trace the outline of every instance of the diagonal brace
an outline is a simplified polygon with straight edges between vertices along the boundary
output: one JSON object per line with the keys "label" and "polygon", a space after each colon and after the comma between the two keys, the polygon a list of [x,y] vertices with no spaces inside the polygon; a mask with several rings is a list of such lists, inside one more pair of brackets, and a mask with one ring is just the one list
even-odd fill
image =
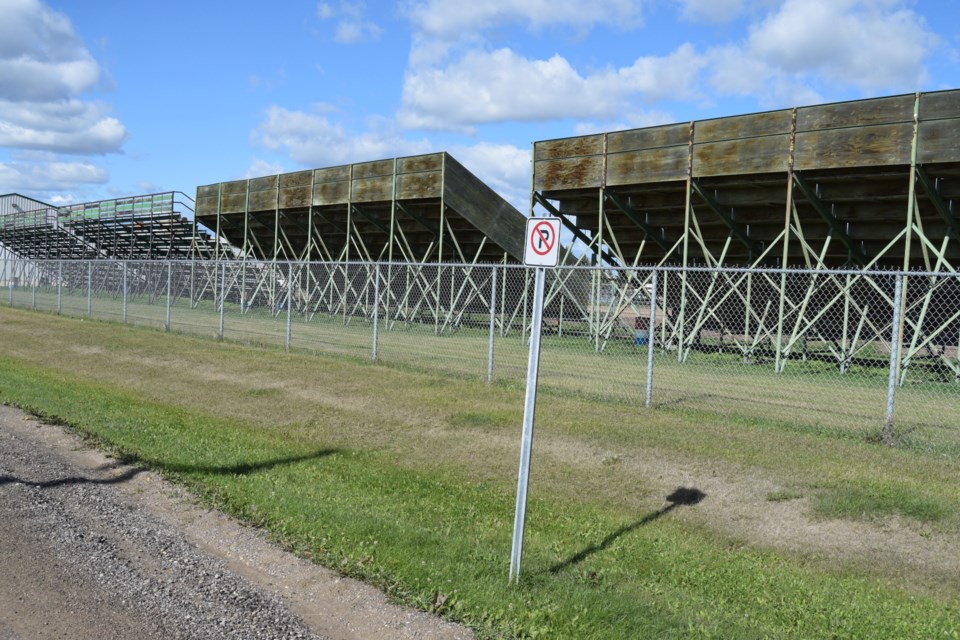
{"label": "diagonal brace", "polygon": [[850,260],[860,266],[865,266],[869,261],[864,252],[859,248],[854,240],[841,227],[840,222],[815,191],[798,173],[793,173],[794,182],[801,193],[830,228],[830,235],[840,240],[847,248]]}
{"label": "diagonal brace", "polygon": [[[572,232],[575,237],[583,242],[588,248],[593,245],[593,241],[566,216],[538,193],[534,192],[533,196],[536,202],[545,208],[552,215],[560,219],[563,225]],[[606,260],[609,265],[614,266],[620,266],[617,258],[605,250],[599,247],[595,249],[591,249],[595,257],[599,256]]]}
{"label": "diagonal brace", "polygon": [[744,227],[736,222],[733,218],[732,211],[721,205],[711,196],[707,194],[697,180],[691,180],[691,186],[696,193],[706,204],[726,225],[730,230],[731,234],[747,247],[750,253],[751,258],[762,253],[762,248],[750,238]]}
{"label": "diagonal brace", "polygon": [[650,226],[630,204],[624,201],[618,195],[607,189],[603,189],[604,196],[609,200],[637,226],[643,231],[646,236],[652,240],[662,249],[666,252],[670,251],[672,244],[668,242]]}
{"label": "diagonal brace", "polygon": [[923,167],[918,165],[916,168],[917,177],[924,190],[934,206],[937,212],[947,225],[947,234],[956,240],[960,241],[960,221],[952,211],[952,203],[947,203],[943,198],[934,180],[926,171]]}

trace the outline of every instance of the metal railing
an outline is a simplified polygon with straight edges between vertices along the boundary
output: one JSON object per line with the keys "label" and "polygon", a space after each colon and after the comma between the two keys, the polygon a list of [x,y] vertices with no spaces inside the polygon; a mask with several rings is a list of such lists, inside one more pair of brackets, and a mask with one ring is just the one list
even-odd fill
{"label": "metal railing", "polygon": [[[646,268],[630,269],[559,268],[548,273],[541,340],[540,390],[623,404],[624,422],[641,423],[641,408],[693,412],[708,419],[763,421],[775,427],[872,440],[949,456],[960,455],[960,278],[958,274],[804,270]],[[0,301],[12,306],[143,325],[224,340],[371,359],[395,365],[518,386],[524,383],[532,306],[532,269],[513,265],[216,261],[29,261],[6,255],[0,268]]]}

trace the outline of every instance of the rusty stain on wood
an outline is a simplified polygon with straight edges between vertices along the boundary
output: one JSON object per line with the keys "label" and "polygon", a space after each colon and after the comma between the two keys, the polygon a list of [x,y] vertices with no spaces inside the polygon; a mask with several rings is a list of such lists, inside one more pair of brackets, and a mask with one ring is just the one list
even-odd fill
{"label": "rusty stain on wood", "polygon": [[580,188],[599,187],[601,180],[601,165],[600,156],[589,156],[578,158],[568,158],[535,162],[535,190],[549,190],[571,188]]}
{"label": "rusty stain on wood", "polygon": [[792,110],[782,110],[777,111],[697,121],[694,140],[696,144],[784,134],[789,134],[791,126]]}
{"label": "rusty stain on wood", "polygon": [[595,155],[602,154],[603,135],[591,135],[534,143],[534,157],[535,161]]}

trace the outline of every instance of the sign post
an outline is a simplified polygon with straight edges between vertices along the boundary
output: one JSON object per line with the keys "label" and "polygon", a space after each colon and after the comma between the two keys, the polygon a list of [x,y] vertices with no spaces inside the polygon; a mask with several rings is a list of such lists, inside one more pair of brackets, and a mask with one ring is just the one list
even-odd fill
{"label": "sign post", "polygon": [[509,580],[514,583],[519,580],[525,522],[525,516],[536,400],[545,281],[545,267],[553,268],[558,264],[560,222],[559,218],[532,218],[527,221],[525,239],[524,264],[535,267],[534,294],[523,423],[519,473]]}

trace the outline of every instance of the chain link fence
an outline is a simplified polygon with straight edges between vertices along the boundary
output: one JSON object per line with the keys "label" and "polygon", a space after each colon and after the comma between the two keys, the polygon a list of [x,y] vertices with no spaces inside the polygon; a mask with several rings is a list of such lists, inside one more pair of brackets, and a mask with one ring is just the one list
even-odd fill
{"label": "chain link fence", "polygon": [[[691,412],[706,419],[759,420],[776,427],[871,439],[952,457],[960,454],[960,278],[957,274],[844,271],[673,268],[599,269],[576,267],[547,271],[540,363],[540,390],[621,403],[626,416],[645,406]],[[297,263],[238,261],[26,261],[6,256],[0,274],[5,302],[12,306],[134,324],[217,339],[375,360],[414,369],[519,386],[525,382],[533,296],[533,270],[522,266],[396,263]]]}

